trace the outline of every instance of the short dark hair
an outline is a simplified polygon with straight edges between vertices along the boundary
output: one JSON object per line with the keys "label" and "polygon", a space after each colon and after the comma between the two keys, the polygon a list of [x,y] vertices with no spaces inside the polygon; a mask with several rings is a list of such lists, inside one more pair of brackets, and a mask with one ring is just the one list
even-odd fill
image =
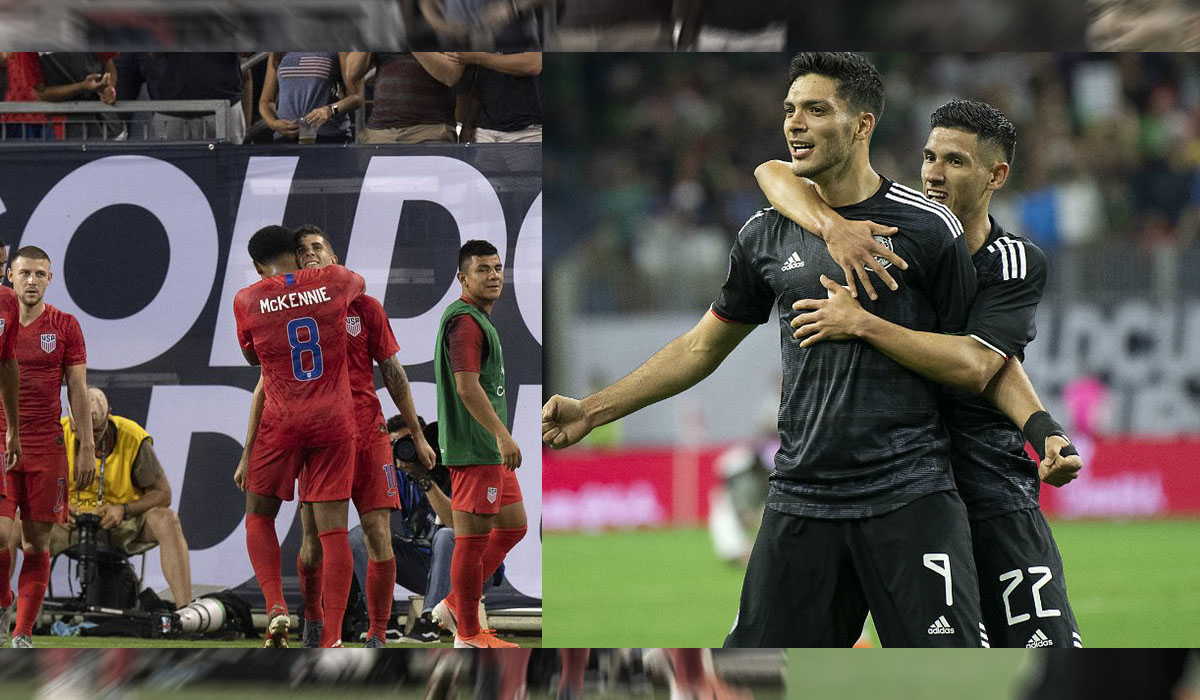
{"label": "short dark hair", "polygon": [[[396,414],[387,419],[386,426],[389,433],[396,432],[407,427],[406,423],[402,415]],[[427,424],[424,418],[419,415],[417,417],[420,428],[424,430]]]}
{"label": "short dark hair", "polygon": [[296,228],[293,233],[293,244],[294,248],[298,248],[302,237],[310,235],[315,235],[319,236],[324,240],[326,245],[332,250],[332,243],[325,232],[318,226],[314,224],[305,224]]}
{"label": "short dark hair", "polygon": [[33,260],[44,260],[49,263],[50,259],[47,253],[42,249],[36,246],[23,246],[16,251],[9,263],[14,264],[17,259],[23,257]]}
{"label": "short dark hair", "polygon": [[939,127],[959,129],[976,135],[980,143],[990,144],[1000,149],[1006,162],[1011,165],[1015,158],[1016,136],[1016,127],[1002,112],[985,102],[973,100],[954,100],[944,104],[934,111],[930,119],[931,129]]}
{"label": "short dark hair", "polygon": [[251,257],[256,263],[264,264],[286,255],[295,256],[296,248],[292,231],[282,226],[276,225],[268,225],[255,232],[251,237],[248,244],[248,251]]}
{"label": "short dark hair", "polygon": [[462,270],[465,264],[474,256],[484,257],[494,255],[499,255],[497,248],[491,243],[485,240],[473,239],[467,241],[460,249],[458,264],[459,269]]}
{"label": "short dark hair", "polygon": [[885,100],[883,84],[879,71],[869,61],[857,54],[846,52],[802,52],[792,57],[789,70],[789,86],[804,75],[814,74],[832,78],[838,82],[837,95],[846,101],[852,110],[869,112],[874,115],[877,122],[882,118]]}

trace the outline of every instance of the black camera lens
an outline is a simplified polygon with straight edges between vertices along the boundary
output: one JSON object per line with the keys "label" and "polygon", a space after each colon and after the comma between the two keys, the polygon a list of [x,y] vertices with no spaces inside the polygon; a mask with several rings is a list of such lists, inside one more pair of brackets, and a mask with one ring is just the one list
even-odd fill
{"label": "black camera lens", "polygon": [[417,458],[417,451],[413,440],[409,435],[396,440],[393,444],[393,455],[397,461],[406,462],[415,462]]}

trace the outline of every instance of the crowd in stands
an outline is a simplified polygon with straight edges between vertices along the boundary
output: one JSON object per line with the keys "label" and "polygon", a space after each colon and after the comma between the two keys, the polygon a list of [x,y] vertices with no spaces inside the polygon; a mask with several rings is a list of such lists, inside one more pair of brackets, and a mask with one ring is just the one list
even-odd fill
{"label": "crowd in stands", "polygon": [[[190,52],[138,53],[7,52],[0,54],[0,78],[5,102],[98,102],[119,107],[147,100],[218,100],[226,102],[224,139],[233,143],[301,142],[312,143],[537,142],[541,140],[541,52],[301,52],[250,54]],[[0,112],[0,141],[132,140],[172,141],[217,139],[219,111],[194,112],[156,111],[150,105],[136,111],[78,112]]]}
{"label": "crowd in stands", "polygon": [[[733,234],[765,203],[752,175],[755,166],[768,159],[788,159],[782,129],[787,56],[669,54],[652,57],[582,55],[558,56],[547,96],[552,119],[544,156],[548,230],[571,233],[545,237],[548,269],[571,267],[572,289],[581,312],[611,313],[653,309],[696,310],[711,302],[724,275]],[[1016,156],[1007,186],[993,198],[992,212],[1009,228],[1031,237],[1049,253],[1101,249],[1114,239],[1147,251],[1165,242],[1186,247],[1195,241],[1200,219],[1200,61],[1194,54],[872,54],[883,75],[888,101],[872,142],[872,161],[878,171],[916,188],[931,111],[952,98],[983,99],[1005,112],[1018,128]]]}

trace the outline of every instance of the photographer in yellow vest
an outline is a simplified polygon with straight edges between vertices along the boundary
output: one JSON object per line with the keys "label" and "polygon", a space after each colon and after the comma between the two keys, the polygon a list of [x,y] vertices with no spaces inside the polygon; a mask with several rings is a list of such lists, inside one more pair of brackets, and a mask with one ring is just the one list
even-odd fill
{"label": "photographer in yellow vest", "polygon": [[100,527],[106,530],[111,547],[127,551],[134,544],[155,543],[159,545],[162,570],[177,609],[192,601],[188,547],[177,514],[169,508],[173,494],[152,445],[154,441],[143,428],[133,421],[112,413],[106,395],[98,389],[89,387],[88,391],[96,450],[96,477],[86,489],[78,490],[73,479],[78,448],[72,418],[64,417],[62,422],[70,472],[69,521],[66,525],[54,525],[51,536],[51,553],[58,554],[79,537],[74,536],[76,515],[82,512],[92,512],[101,518]]}

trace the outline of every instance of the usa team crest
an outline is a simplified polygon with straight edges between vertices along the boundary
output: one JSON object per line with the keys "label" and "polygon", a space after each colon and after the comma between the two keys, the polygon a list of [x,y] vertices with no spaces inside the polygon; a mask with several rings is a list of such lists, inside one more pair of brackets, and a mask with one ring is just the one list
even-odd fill
{"label": "usa team crest", "polygon": [[45,353],[50,353],[54,351],[56,347],[56,333],[45,333],[40,335],[40,343],[41,347]]}
{"label": "usa team crest", "polygon": [[361,321],[360,317],[346,317],[346,326],[348,334],[355,337],[359,336],[361,332]]}
{"label": "usa team crest", "polygon": [[498,487],[488,487],[486,496],[489,503],[495,503],[497,499],[498,495]]}
{"label": "usa team crest", "polygon": [[6,321],[5,319],[0,319],[0,335],[2,335],[5,329],[5,325]]}

